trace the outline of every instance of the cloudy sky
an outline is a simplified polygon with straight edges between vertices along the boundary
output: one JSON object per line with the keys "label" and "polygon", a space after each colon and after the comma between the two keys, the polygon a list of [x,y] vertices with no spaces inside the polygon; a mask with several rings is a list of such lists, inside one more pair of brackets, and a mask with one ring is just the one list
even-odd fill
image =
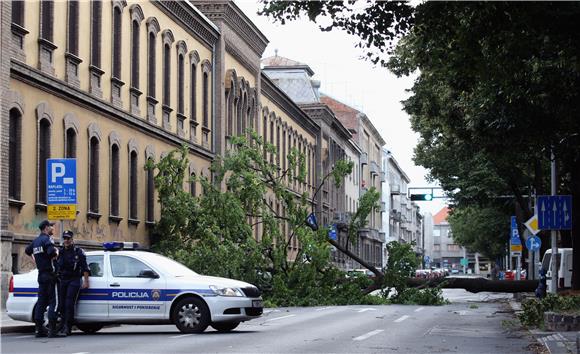
{"label": "cloudy sky", "polygon": [[[399,164],[411,180],[410,187],[421,187],[429,185],[425,180],[426,170],[414,164],[412,158],[418,135],[411,130],[408,114],[402,111],[401,101],[408,96],[406,90],[412,87],[413,78],[398,78],[387,70],[379,67],[374,67],[371,63],[360,58],[365,53],[359,48],[355,48],[356,38],[341,31],[321,32],[316,25],[306,19],[289,22],[282,26],[278,23],[274,24],[271,19],[255,14],[260,7],[255,0],[235,0],[237,4],[270,41],[263,58],[274,55],[276,50],[280,56],[308,64],[315,73],[314,79],[320,80],[322,92],[361,111],[366,113],[386,142],[386,148],[392,152]],[[433,202],[423,202],[419,204],[423,212],[429,211],[434,214],[445,204],[439,199]]]}

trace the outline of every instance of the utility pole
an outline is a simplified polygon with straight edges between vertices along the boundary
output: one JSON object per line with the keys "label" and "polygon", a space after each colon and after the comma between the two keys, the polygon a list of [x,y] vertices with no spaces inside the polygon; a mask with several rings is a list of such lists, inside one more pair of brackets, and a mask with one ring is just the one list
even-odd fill
{"label": "utility pole", "polygon": [[[557,230],[551,230],[551,246],[552,250],[551,259],[551,272],[550,287],[551,293],[557,293],[558,276],[557,253]],[[551,152],[551,195],[553,196],[557,195],[556,170],[556,160],[554,152],[554,147],[552,147]]]}

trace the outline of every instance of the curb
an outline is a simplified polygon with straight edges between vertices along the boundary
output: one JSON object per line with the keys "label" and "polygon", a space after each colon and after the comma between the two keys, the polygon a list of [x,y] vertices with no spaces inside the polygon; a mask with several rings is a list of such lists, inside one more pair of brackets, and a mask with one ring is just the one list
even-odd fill
{"label": "curb", "polygon": [[4,334],[5,333],[33,333],[35,329],[35,325],[18,325],[16,326],[8,326],[0,328],[0,333]]}

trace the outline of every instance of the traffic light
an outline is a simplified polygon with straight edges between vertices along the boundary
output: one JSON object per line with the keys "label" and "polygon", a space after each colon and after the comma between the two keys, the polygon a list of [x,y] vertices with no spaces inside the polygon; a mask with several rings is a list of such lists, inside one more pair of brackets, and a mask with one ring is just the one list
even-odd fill
{"label": "traffic light", "polygon": [[428,193],[429,194],[411,194],[410,197],[411,201],[430,201],[433,199],[433,195]]}

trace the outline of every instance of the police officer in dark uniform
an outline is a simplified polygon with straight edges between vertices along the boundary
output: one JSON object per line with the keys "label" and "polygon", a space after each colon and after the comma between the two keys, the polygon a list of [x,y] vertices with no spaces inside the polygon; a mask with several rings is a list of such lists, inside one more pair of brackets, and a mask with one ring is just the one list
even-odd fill
{"label": "police officer in dark uniform", "polygon": [[[59,271],[59,292],[60,296],[59,301],[59,311],[63,319],[63,326],[60,334],[65,335],[70,335],[74,319],[74,311],[80,288],[84,289],[89,287],[89,275],[90,271],[87,264],[85,253],[83,249],[74,245],[73,238],[73,232],[69,230],[62,233],[64,244],[60,251],[57,262]],[[85,280],[81,282],[81,277]]]}
{"label": "police officer in dark uniform", "polygon": [[[31,256],[38,269],[38,298],[35,312],[36,337],[62,337],[56,331],[56,322],[57,318],[55,310],[56,302],[56,291],[57,279],[55,259],[58,255],[58,250],[55,246],[52,237],[54,230],[54,223],[44,220],[38,225],[41,232],[37,238],[33,240],[31,244],[26,247],[25,252],[27,255]],[[48,305],[49,333],[44,327],[44,315]]]}

